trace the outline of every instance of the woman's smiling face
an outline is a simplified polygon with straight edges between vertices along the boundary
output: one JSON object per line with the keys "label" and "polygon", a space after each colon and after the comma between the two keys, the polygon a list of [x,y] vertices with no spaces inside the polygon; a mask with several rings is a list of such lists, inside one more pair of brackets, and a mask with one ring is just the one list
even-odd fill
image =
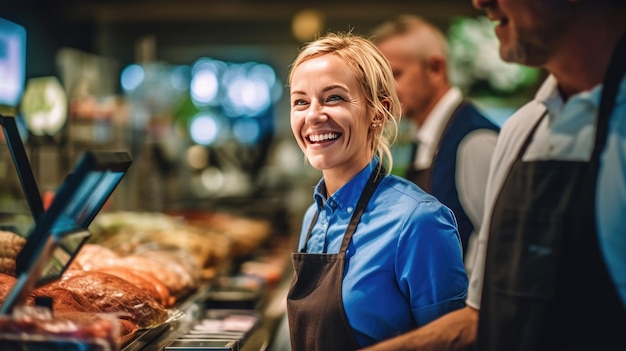
{"label": "woman's smiling face", "polygon": [[373,155],[371,143],[370,127],[374,117],[373,111],[368,109],[366,99],[359,83],[351,70],[340,57],[334,54],[325,54],[303,62],[294,69],[291,81],[291,112],[290,117],[292,130],[298,143],[311,165],[315,168],[323,171],[325,176],[331,174],[339,175],[343,178],[350,179],[369,163]]}

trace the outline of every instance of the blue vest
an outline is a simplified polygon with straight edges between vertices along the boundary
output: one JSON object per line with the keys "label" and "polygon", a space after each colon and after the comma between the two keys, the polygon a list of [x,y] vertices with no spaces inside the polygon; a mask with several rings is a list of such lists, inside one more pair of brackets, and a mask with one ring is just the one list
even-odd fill
{"label": "blue vest", "polygon": [[460,204],[455,176],[456,172],[457,152],[459,145],[466,135],[478,129],[486,129],[499,132],[499,127],[493,123],[482,114],[470,102],[463,102],[454,112],[444,130],[430,168],[426,170],[416,171],[417,175],[406,176],[411,180],[436,197],[445,205],[452,210],[456,217],[464,254],[466,252],[468,239],[474,229],[473,225]]}

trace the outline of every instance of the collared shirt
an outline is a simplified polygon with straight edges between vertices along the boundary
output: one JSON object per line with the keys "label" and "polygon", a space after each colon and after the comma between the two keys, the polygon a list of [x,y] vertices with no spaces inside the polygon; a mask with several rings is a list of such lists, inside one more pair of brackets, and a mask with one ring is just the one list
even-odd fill
{"label": "collared shirt", "polygon": [[[455,181],[459,199],[465,213],[471,221],[476,233],[479,231],[484,213],[484,198],[487,178],[492,154],[496,144],[498,133],[492,130],[478,129],[465,136],[458,148],[457,156]],[[463,95],[457,87],[451,87],[442,97],[434,107],[418,130],[416,136],[416,141],[419,146],[414,162],[415,169],[425,169],[430,167],[435,153],[446,126],[457,108],[463,101]],[[476,245],[474,244],[476,235],[472,234],[466,255],[466,269],[471,272]]]}
{"label": "collared shirt", "polygon": [[[565,103],[558,94],[556,78],[549,76],[537,93],[535,99],[520,109],[504,124],[492,161],[485,201],[486,209],[478,241],[478,247],[468,295],[467,304],[476,308],[480,308],[480,301],[490,220],[495,200],[514,160],[522,144],[535,124],[547,109],[549,116],[541,121],[531,143],[522,157],[523,161],[542,160],[574,160],[585,161],[590,159],[594,141],[597,117],[602,86],[598,85],[589,91],[583,92],[573,96]],[[626,213],[626,79],[623,79],[608,127],[607,143],[601,155],[596,192],[596,209],[597,227],[600,245],[609,273],[625,306],[626,306],[626,228],[623,218]]]}
{"label": "collared shirt", "polygon": [[463,99],[461,91],[457,87],[452,87],[445,93],[429,114],[417,131],[416,136],[416,141],[420,144],[414,161],[413,159],[415,169],[421,170],[430,167],[434,155],[445,128],[452,115]]}
{"label": "collared shirt", "polygon": [[[463,266],[462,251],[454,217],[450,210],[433,197],[405,179],[391,175],[383,179],[370,200],[347,250],[342,292],[345,311],[356,338],[362,346],[370,345],[425,324],[441,315],[464,306],[468,280]],[[319,213],[307,247],[307,253],[338,253],[346,229],[362,191],[375,166],[372,162],[349,182],[327,198],[323,178],[318,184],[314,193],[315,202],[307,211],[304,217],[299,245],[299,250],[303,245],[315,211]]]}

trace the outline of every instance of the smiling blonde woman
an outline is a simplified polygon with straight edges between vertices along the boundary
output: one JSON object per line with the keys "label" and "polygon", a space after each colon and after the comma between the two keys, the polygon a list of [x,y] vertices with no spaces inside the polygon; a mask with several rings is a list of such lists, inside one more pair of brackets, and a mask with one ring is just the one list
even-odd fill
{"label": "smiling blonde woman", "polygon": [[292,255],[295,273],[287,299],[287,306],[292,348],[296,350],[352,350],[372,344],[420,326],[450,311],[463,307],[468,282],[463,263],[461,246],[455,218],[450,210],[412,183],[387,172],[384,163],[390,168],[392,163],[390,147],[394,139],[401,108],[395,90],[395,81],[387,61],[370,41],[349,33],[332,33],[305,45],[293,63],[290,75],[291,126],[295,138],[309,163],[322,172],[322,178],[314,190],[314,202],[305,213],[297,252]]}

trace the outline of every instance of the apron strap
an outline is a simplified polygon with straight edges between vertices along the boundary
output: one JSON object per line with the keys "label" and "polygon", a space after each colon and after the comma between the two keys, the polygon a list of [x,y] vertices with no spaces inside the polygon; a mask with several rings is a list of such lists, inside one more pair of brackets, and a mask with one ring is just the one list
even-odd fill
{"label": "apron strap", "polygon": [[300,249],[300,253],[306,253],[306,248],[309,240],[312,234],[312,231],[315,224],[317,220],[319,213],[320,212],[316,211],[312,220],[310,224],[304,244],[301,250]]}
{"label": "apron strap", "polygon": [[365,209],[372,195],[376,189],[379,183],[386,173],[385,168],[380,164],[378,164],[372,173],[360,197],[350,222],[347,228],[342,241],[340,252],[345,252],[359,222],[362,215],[365,211]]}
{"label": "apron strap", "polygon": [[607,135],[606,131],[608,128],[609,119],[614,107],[617,94],[618,94],[622,79],[626,70],[626,32],[624,32],[613,51],[611,61],[605,75],[602,91],[596,131],[596,140],[593,152],[592,157],[597,157],[602,151],[606,143]]}
{"label": "apron strap", "polygon": [[[359,222],[368,202],[379,183],[386,173],[385,167],[378,163],[367,182],[358,202],[349,224],[344,235],[340,251],[341,252],[345,251]],[[307,253],[306,248],[312,233],[313,228],[317,220],[319,213],[316,211],[309,227],[306,239],[300,253]]]}

